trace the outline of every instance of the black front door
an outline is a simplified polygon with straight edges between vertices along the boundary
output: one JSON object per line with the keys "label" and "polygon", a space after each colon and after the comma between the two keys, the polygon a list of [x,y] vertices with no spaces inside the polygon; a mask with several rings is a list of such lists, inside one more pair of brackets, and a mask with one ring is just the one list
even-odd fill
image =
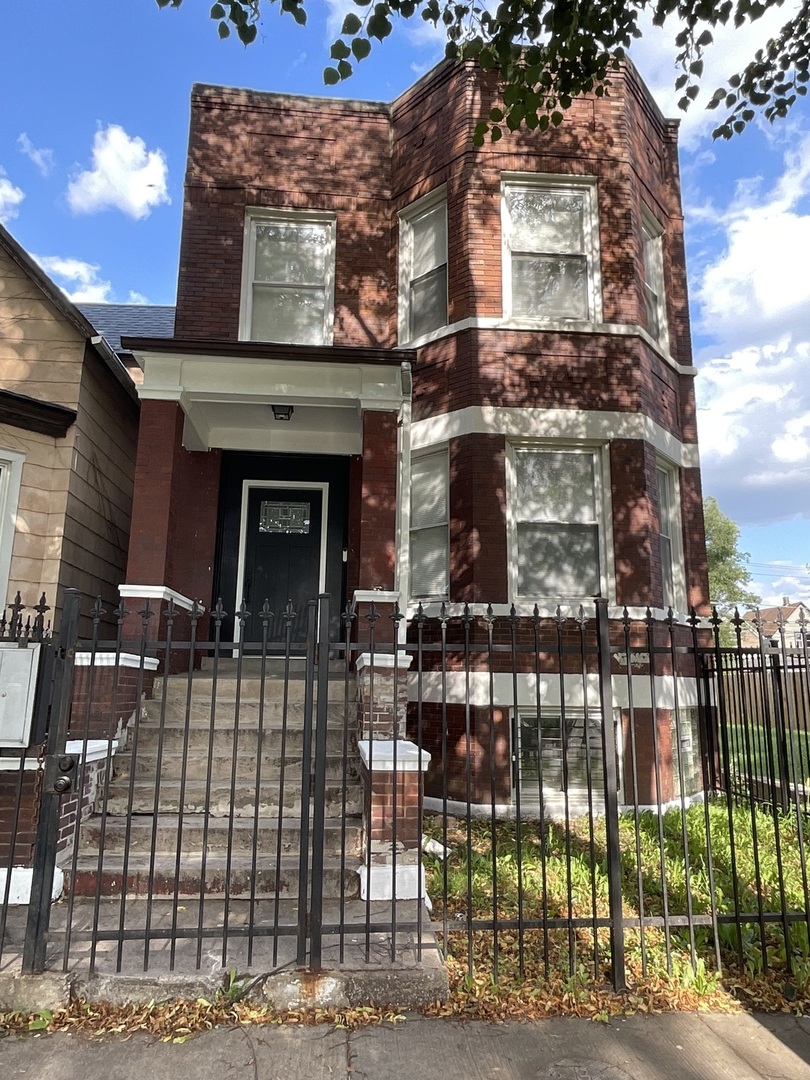
{"label": "black front door", "polygon": [[306,634],[307,603],[318,596],[320,581],[323,505],[323,491],[319,489],[279,487],[251,487],[249,491],[246,528],[243,591],[247,607],[251,614],[245,625],[245,642],[261,642],[263,633],[262,608],[266,599],[273,617],[267,621],[269,641],[279,641],[285,638],[286,621],[283,616],[288,603],[292,603],[296,616],[293,626],[293,640],[303,641]]}

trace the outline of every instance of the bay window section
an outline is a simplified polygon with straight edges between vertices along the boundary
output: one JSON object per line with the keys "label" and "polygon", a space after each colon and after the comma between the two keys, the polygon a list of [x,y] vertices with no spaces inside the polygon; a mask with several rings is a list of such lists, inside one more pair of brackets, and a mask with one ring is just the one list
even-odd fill
{"label": "bay window section", "polygon": [[651,337],[666,347],[668,340],[664,286],[662,228],[644,207],[642,218],[642,231],[645,311],[647,329]]}
{"label": "bay window section", "polygon": [[581,598],[601,595],[600,491],[597,452],[590,449],[519,449],[514,452],[514,554],[516,595],[523,598]]}
{"label": "bay window section", "polygon": [[596,235],[595,188],[591,185],[567,184],[545,179],[506,180],[503,187],[504,285],[504,310],[506,315],[520,319],[567,319],[579,321],[596,321],[601,317],[598,278],[598,241]]}
{"label": "bay window section", "polygon": [[402,213],[400,217],[400,341],[412,340],[446,325],[448,308],[447,261],[447,209],[443,188],[437,193],[432,193]]}
{"label": "bay window section", "polygon": [[449,581],[448,498],[448,461],[446,451],[413,458],[411,466],[410,552],[410,596],[415,599],[441,599],[448,597]]}
{"label": "bay window section", "polygon": [[248,216],[242,300],[242,337],[251,340],[298,344],[324,345],[330,343],[332,334],[335,222],[333,216],[290,212],[274,214],[257,214]]}
{"label": "bay window section", "polygon": [[685,608],[685,600],[681,559],[681,549],[679,540],[680,520],[675,471],[660,463],[657,467],[659,522],[659,543],[662,583],[662,596],[664,608]]}

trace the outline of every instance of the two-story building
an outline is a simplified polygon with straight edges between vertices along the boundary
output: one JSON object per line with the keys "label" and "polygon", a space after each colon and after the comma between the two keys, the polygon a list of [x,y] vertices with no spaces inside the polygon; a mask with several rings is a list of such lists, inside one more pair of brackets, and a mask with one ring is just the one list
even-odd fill
{"label": "two-story building", "polygon": [[[475,149],[472,132],[496,101],[494,82],[471,64],[443,63],[390,104],[292,96],[200,85],[193,92],[174,338],[125,338],[144,371],[127,591],[130,595],[191,597],[257,612],[267,597],[274,613],[327,591],[340,606],[372,589],[397,594],[403,607],[492,603],[495,613],[570,610],[596,596],[608,599],[611,615],[700,608],[708,597],[675,123],[664,119],[630,63],[613,79],[608,96],[576,100],[557,129],[513,132]],[[514,779],[506,753],[499,775],[497,801],[509,803]],[[486,802],[494,763],[484,762],[473,795]],[[664,739],[673,738],[669,712],[646,709]],[[473,704],[476,731],[492,723],[492,707]],[[459,777],[461,766],[435,756],[434,766]],[[648,780],[638,800],[654,801],[654,781]],[[256,616],[244,629],[251,641],[260,636]]]}

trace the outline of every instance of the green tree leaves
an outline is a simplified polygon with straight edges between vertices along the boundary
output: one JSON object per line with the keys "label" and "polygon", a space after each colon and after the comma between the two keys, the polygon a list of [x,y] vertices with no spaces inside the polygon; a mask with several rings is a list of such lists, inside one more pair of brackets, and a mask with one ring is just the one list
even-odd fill
{"label": "green tree leaves", "polygon": [[[610,79],[634,40],[643,35],[639,24],[642,14],[650,11],[657,26],[674,19],[679,22],[676,89],[683,91],[678,104],[685,111],[699,99],[707,49],[713,46],[717,27],[752,24],[784,0],[599,0],[503,0],[491,8],[482,0],[351,0],[354,10],[349,10],[329,54],[336,63],[324,69],[324,83],[332,86],[351,76],[355,64],[369,56],[373,42],[382,42],[392,33],[394,21],[417,16],[445,31],[447,58],[477,61],[484,70],[497,73],[502,89],[502,117],[482,119],[473,133],[476,146],[523,126],[541,131],[560,123],[572,99],[589,91],[601,96],[609,90]],[[799,97],[806,96],[810,79],[810,0],[804,0],[775,37],[765,42],[746,66],[710,95],[706,108],[726,110],[713,136],[727,139],[740,132],[761,113],[769,122],[785,116]],[[262,13],[274,5],[301,25],[306,23],[305,0],[219,0],[208,11],[222,39],[235,32],[245,46],[256,40]],[[184,0],[155,0],[160,8],[180,7]]]}
{"label": "green tree leaves", "polygon": [[734,521],[722,513],[716,500],[709,496],[704,503],[704,513],[710,598],[722,614],[727,614],[736,606],[752,607],[759,602],[760,597],[748,589],[752,576],[747,567],[749,554],[738,549],[740,530]]}

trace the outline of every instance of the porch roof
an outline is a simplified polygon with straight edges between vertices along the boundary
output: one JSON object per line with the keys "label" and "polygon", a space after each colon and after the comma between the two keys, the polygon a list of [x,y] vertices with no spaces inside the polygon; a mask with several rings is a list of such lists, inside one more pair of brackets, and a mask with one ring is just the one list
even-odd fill
{"label": "porch roof", "polygon": [[[122,345],[136,355],[145,375],[137,393],[141,399],[174,400],[180,404],[185,415],[183,445],[190,450],[222,449],[300,453],[356,454],[362,452],[364,412],[398,410],[410,394],[410,370],[416,358],[415,350],[372,347],[292,345],[266,342],[168,338],[123,337]],[[290,422],[268,422],[270,407],[281,404],[294,407]]]}
{"label": "porch roof", "polygon": [[136,354],[143,352],[253,358],[301,362],[324,363],[373,364],[400,366],[404,363],[416,363],[416,349],[400,348],[386,348],[371,346],[299,345],[252,341],[224,341],[220,339],[135,337],[123,336],[120,341],[123,348]]}

